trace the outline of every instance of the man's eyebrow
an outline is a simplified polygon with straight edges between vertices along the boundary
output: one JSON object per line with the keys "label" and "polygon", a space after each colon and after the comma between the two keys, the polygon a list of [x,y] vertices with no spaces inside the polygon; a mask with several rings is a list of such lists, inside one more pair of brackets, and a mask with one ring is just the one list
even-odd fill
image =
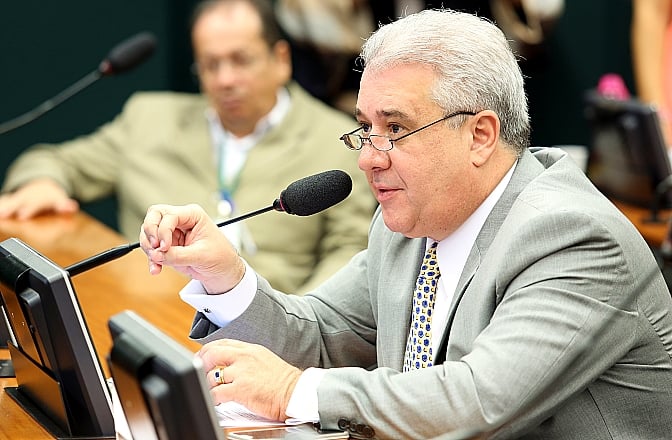
{"label": "man's eyebrow", "polygon": [[400,119],[409,119],[409,115],[399,110],[382,110],[377,112],[378,115],[385,117],[392,117]]}
{"label": "man's eyebrow", "polygon": [[[399,110],[379,110],[375,112],[379,116],[387,118],[391,117],[400,119],[405,120],[411,120],[410,116],[406,113]],[[358,107],[355,111],[355,117],[359,117],[363,115],[363,113]]]}

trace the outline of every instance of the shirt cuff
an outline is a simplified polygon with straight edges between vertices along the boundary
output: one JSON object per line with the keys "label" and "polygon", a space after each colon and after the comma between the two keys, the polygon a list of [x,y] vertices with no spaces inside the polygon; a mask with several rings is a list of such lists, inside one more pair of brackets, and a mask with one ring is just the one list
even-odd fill
{"label": "shirt cuff", "polygon": [[241,281],[232,289],[224,294],[208,295],[203,286],[199,281],[195,280],[190,281],[179,293],[182,300],[190,305],[196,310],[204,314],[210,322],[220,327],[224,327],[243,313],[251,303],[256,293],[257,287],[257,280],[256,273],[243,259],[245,266],[245,273]]}
{"label": "shirt cuff", "polygon": [[317,388],[327,370],[316,368],[309,368],[304,370],[299,379],[290,398],[286,411],[286,416],[293,422],[319,422],[319,413]]}

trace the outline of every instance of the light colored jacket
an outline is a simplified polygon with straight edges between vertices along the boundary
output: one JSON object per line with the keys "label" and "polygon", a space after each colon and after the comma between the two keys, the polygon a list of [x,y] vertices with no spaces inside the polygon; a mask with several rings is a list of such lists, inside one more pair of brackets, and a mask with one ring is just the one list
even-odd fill
{"label": "light colored jacket", "polygon": [[[131,241],[137,241],[142,221],[150,205],[160,203],[181,205],[195,202],[203,206],[213,218],[217,216],[218,175],[208,124],[204,115],[207,104],[204,96],[166,92],[146,92],[133,95],[118,117],[92,134],[58,145],[38,145],[21,155],[8,170],[3,190],[11,190],[36,177],[49,176],[56,180],[76,199],[86,202],[117,194],[120,230]],[[345,201],[315,216],[299,217],[273,211],[244,221],[256,248],[244,248],[240,254],[261,273],[286,290],[301,292],[317,284],[344,264],[358,251],[366,247],[368,227],[376,203],[357,164],[357,153],[346,149],[338,137],[356,126],[354,119],[316,100],[293,82],[288,88],[292,102],[289,112],[279,125],[267,133],[249,153],[235,195],[238,213],[243,214],[269,206],[289,184],[296,180],[325,170],[342,169],[353,178],[353,191]]]}

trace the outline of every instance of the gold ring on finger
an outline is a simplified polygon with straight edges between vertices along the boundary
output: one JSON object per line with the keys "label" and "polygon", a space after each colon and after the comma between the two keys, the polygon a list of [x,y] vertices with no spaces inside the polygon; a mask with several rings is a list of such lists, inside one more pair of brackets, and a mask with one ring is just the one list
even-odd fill
{"label": "gold ring on finger", "polygon": [[217,367],[213,370],[214,372],[214,380],[216,384],[221,385],[219,384],[224,384],[226,383],[224,379],[224,367]]}

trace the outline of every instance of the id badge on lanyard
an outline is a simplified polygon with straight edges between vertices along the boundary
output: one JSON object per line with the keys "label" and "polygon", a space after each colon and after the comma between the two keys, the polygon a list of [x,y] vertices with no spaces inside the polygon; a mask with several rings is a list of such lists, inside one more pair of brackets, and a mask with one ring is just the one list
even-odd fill
{"label": "id badge on lanyard", "polygon": [[219,193],[219,199],[217,207],[218,212],[218,216],[223,219],[231,218],[235,208],[232,196],[228,190],[221,189]]}

